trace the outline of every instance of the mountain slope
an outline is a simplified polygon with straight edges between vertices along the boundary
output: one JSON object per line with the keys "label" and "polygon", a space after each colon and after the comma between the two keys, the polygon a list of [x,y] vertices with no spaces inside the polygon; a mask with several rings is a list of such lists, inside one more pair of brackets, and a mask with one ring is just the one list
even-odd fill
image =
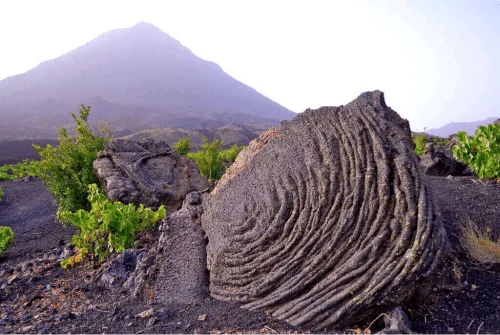
{"label": "mountain slope", "polygon": [[[132,28],[113,30],[68,53],[57,58],[43,63],[26,73],[10,77],[0,81],[0,115],[14,126],[30,127],[30,117],[37,115],[39,123],[46,126],[38,128],[41,132],[62,121],[71,121],[66,116],[70,110],[76,110],[80,103],[91,104],[95,119],[106,119],[114,123],[117,128],[133,131],[158,127],[158,123],[162,122],[161,127],[178,126],[200,128],[200,121],[216,121],[216,127],[230,122],[243,123],[256,119],[264,119],[271,124],[284,119],[292,119],[295,114],[228,75],[217,64],[200,59],[179,42],[151,24],[141,22]],[[134,121],[140,119],[139,125]]]}
{"label": "mountain slope", "polygon": [[229,147],[235,144],[240,145],[248,145],[249,142],[259,136],[263,132],[252,127],[232,125],[229,124],[222,127],[209,129],[197,130],[188,130],[175,128],[150,129],[137,132],[123,137],[127,139],[139,140],[146,137],[149,137],[159,141],[164,141],[171,146],[183,137],[189,137],[191,148],[195,149],[200,147],[203,142],[203,136],[212,141],[215,137],[223,141],[225,147]]}
{"label": "mountain slope", "polygon": [[470,135],[474,135],[476,129],[481,125],[487,125],[494,122],[495,120],[500,119],[500,117],[494,117],[483,120],[471,122],[457,122],[449,123],[441,127],[433,129],[426,131],[428,134],[442,137],[446,137],[452,134],[456,134],[460,131],[466,131]]}

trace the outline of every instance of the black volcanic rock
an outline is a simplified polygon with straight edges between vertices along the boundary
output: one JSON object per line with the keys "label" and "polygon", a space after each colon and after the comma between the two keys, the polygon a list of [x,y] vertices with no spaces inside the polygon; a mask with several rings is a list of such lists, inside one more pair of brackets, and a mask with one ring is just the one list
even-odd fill
{"label": "black volcanic rock", "polygon": [[444,148],[438,147],[432,142],[428,142],[425,147],[424,154],[420,156],[420,163],[424,169],[424,173],[427,175],[438,176],[457,176],[468,175],[467,171],[467,165],[455,159],[451,151]]}
{"label": "black volcanic rock", "polygon": [[187,194],[181,209],[166,217],[162,222],[159,228],[161,235],[157,245],[150,249],[147,254],[138,264],[136,269],[124,285],[124,287],[130,290],[133,296],[156,302],[190,304],[200,302],[208,295],[208,275],[206,269],[206,237],[199,223],[199,218],[201,209],[202,195],[199,191]]}
{"label": "black volcanic rock", "polygon": [[99,179],[104,187],[107,196],[110,200],[124,203],[143,204],[149,207],[157,208],[164,203],[169,213],[178,209],[187,194],[193,191],[201,191],[209,188],[207,179],[200,176],[196,165],[190,160],[180,156],[164,142],[156,142],[151,139],[136,141],[121,139],[116,139],[107,144],[105,150],[101,151],[93,164],[94,170]]}
{"label": "black volcanic rock", "polygon": [[294,325],[317,330],[332,327],[337,329],[377,315],[407,301],[419,289],[432,286],[432,275],[440,265],[447,246],[447,237],[442,225],[440,215],[431,198],[431,194],[419,171],[418,160],[414,153],[409,124],[385,104],[383,92],[365,92],[346,106],[307,110],[292,120],[264,133],[242,151],[212,192],[204,198],[201,224],[207,235],[207,265],[210,272],[210,295],[216,299],[241,303],[244,308],[265,311]]}
{"label": "black volcanic rock", "polygon": [[219,122],[210,128],[230,123],[244,123],[254,118],[266,120],[270,123],[292,118],[295,114],[267,98],[228,75],[215,63],[200,59],[179,42],[151,24],[140,23],[132,28],[113,30],[62,56],[43,63],[26,73],[10,77],[0,81],[0,113],[6,118],[2,120],[12,126],[35,127],[35,132],[56,134],[54,126],[71,121],[67,113],[82,103],[93,106],[92,118],[110,120],[115,128],[136,131],[151,128],[168,127],[199,128],[198,120],[209,120]]}

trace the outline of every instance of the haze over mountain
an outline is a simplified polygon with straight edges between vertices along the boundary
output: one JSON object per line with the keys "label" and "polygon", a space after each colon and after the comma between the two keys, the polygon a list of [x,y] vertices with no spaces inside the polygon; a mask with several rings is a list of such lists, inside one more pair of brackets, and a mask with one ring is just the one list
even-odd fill
{"label": "haze over mountain", "polygon": [[484,125],[492,124],[495,120],[500,119],[500,117],[494,117],[492,118],[488,118],[484,120],[477,121],[471,122],[457,122],[449,123],[441,127],[427,130],[426,133],[433,135],[442,137],[446,137],[453,134],[457,134],[460,131],[466,131],[470,135],[474,135],[475,131],[479,126]]}
{"label": "haze over mountain", "polygon": [[30,71],[0,81],[0,138],[36,138],[57,136],[55,126],[72,124],[68,111],[77,111],[81,103],[92,106],[91,121],[106,119],[118,133],[122,135],[145,129],[171,127],[194,129],[219,127],[231,123],[251,125],[258,129],[264,129],[285,119],[292,119],[295,114],[228,75],[215,63],[203,60],[195,55],[178,41],[154,26],[144,22],[130,28],[113,30],[62,56],[42,63]]}

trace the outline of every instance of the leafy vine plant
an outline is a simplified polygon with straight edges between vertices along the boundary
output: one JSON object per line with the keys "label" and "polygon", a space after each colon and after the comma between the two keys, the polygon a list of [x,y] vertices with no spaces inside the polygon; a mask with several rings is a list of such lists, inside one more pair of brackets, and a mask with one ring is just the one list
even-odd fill
{"label": "leafy vine plant", "polygon": [[478,127],[475,132],[475,136],[468,136],[466,132],[459,132],[457,135],[460,143],[452,148],[455,158],[467,164],[471,170],[477,174],[480,179],[495,179],[500,181],[500,124],[489,124],[491,125]]}
{"label": "leafy vine plant", "polygon": [[79,230],[79,234],[73,236],[72,242],[76,249],[76,254],[67,258],[61,262],[61,266],[65,269],[88,258],[92,263],[94,267],[98,266],[104,257],[109,254],[115,252],[120,253],[133,246],[136,232],[152,229],[158,221],[162,220],[166,215],[166,211],[163,205],[156,211],[150,209],[141,204],[138,207],[132,204],[124,204],[118,201],[114,202],[108,200],[104,194],[102,194],[96,184],[92,184],[88,186],[88,200],[91,206],[89,211],[82,209],[75,212],[67,211],[63,211],[59,214],[64,221],[69,222]]}
{"label": "leafy vine plant", "polygon": [[13,230],[9,227],[4,226],[0,226],[0,255],[2,255],[4,251],[8,249],[12,244],[14,239],[14,235]]}

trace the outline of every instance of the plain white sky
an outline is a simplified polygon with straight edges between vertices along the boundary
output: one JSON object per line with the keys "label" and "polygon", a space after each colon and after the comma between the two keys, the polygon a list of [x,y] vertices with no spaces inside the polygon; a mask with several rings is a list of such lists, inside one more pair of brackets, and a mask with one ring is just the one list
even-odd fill
{"label": "plain white sky", "polygon": [[50,1],[18,1],[0,1],[0,79],[29,70],[43,61],[57,57],[112,29],[130,27],[141,21],[152,23],[185,45],[201,58],[218,63],[227,73],[295,112],[327,105],[340,105],[348,103],[364,91],[378,89],[385,91],[387,104],[409,120],[413,130],[436,127],[449,122],[478,120],[500,115],[500,0],[415,0],[277,1],[110,1]]}

